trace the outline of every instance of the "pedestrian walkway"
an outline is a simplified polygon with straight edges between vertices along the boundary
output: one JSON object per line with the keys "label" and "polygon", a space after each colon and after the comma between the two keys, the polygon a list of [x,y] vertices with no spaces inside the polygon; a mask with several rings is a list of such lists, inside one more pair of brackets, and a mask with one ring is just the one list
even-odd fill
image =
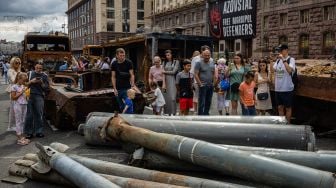
{"label": "pedestrian walkway", "polygon": [[0,85],[5,85],[5,81],[4,77],[1,77],[0,75]]}

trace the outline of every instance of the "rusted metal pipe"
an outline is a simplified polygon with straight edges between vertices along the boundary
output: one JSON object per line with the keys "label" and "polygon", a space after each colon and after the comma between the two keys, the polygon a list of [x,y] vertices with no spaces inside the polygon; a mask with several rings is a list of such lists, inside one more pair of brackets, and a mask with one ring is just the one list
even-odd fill
{"label": "rusted metal pipe", "polygon": [[121,114],[119,115],[125,119],[131,118],[140,119],[151,119],[149,120],[155,119],[168,120],[168,121],[172,120],[189,121],[197,121],[216,122],[237,123],[259,124],[270,124],[268,125],[277,124],[287,124],[287,121],[285,117],[279,116],[163,116],[151,115],[129,114]]}
{"label": "rusted metal pipe", "polygon": [[40,150],[39,154],[39,158],[48,164],[55,170],[74,184],[79,187],[88,188],[99,188],[103,187],[110,188],[118,188],[119,186],[113,183],[102,177],[68,157],[66,155],[59,152],[50,147],[46,146],[43,146],[37,142],[36,147]]}
{"label": "rusted metal pipe", "polygon": [[[271,158],[289,162],[300,165],[310,167],[316,169],[332,172],[336,172],[336,154],[327,154],[315,152],[310,152],[294,150],[288,150],[268,148],[250,147],[243,146],[221,145],[224,147],[235,149]],[[153,169],[180,170],[185,171],[206,171],[207,169],[196,166],[156,152],[146,149],[143,152],[143,156],[137,156],[137,159],[132,158],[130,164],[134,166],[143,167]]]}
{"label": "rusted metal pipe", "polygon": [[102,135],[110,136],[115,139],[140,145],[153,150],[205,167],[227,174],[237,177],[262,183],[275,187],[319,187],[323,188],[336,187],[335,176],[331,173],[301,166],[291,163],[269,158],[247,152],[229,148],[202,141],[181,136],[162,133],[158,133],[145,129],[132,126],[120,117],[115,117],[110,120],[108,125],[103,128]]}
{"label": "rusted metal pipe", "polygon": [[[69,187],[75,187],[75,185],[70,182],[62,176],[56,172],[57,171],[52,170],[46,174],[42,174],[38,173],[31,168],[30,167],[16,164],[12,164],[9,168],[9,174],[17,176],[26,177],[31,179],[37,181],[56,184]],[[159,188],[157,187],[164,188],[183,188],[183,186],[179,186],[160,183],[141,180],[116,176],[109,175],[105,174],[99,174],[99,175],[116,184],[122,187],[133,188]]]}
{"label": "rusted metal pipe", "polygon": [[[250,186],[246,186],[235,184],[218,181],[211,180],[200,178],[169,173],[133,167],[116,163],[103,161],[71,154],[66,154],[71,158],[81,164],[94,171],[98,173],[112,175],[148,181],[152,182],[156,182],[164,184],[170,184],[178,186],[196,187],[203,188],[201,187],[218,188],[222,187],[225,188],[235,188],[233,187],[246,188]],[[37,161],[38,159],[37,154],[25,154],[24,159]],[[59,143],[54,143],[53,145],[54,149],[65,148]]]}
{"label": "rusted metal pipe", "polygon": [[98,173],[108,174],[111,175],[115,175],[143,180],[175,185],[199,188],[207,187],[212,188],[220,188],[249,187],[246,186],[228,183],[217,181],[194,177],[169,173],[151,170],[134,167],[129,166],[115,163],[102,161],[79,156],[75,155],[69,155],[72,159],[76,161]]}
{"label": "rusted metal pipe", "polygon": [[[125,120],[134,126],[152,130],[152,131],[179,135],[202,140],[218,144],[223,144],[253,146],[274,148],[304,150],[314,151],[315,147],[315,137],[310,126],[273,125],[228,123],[218,122],[192,121],[183,121],[175,120],[165,121],[158,119],[146,119],[128,118]],[[86,143],[94,145],[99,145],[107,143],[111,145],[118,145],[119,143],[112,139],[107,141],[101,139],[99,132],[101,128],[108,120],[110,116],[103,113],[97,113],[97,115],[91,114],[84,127],[84,135]]]}
{"label": "rusted metal pipe", "polygon": [[[149,120],[156,119],[171,120],[192,121],[197,121],[218,122],[227,122],[238,123],[259,124],[286,124],[288,123],[285,117],[283,116],[218,116],[192,116],[194,115],[188,116],[161,116],[153,115],[131,114],[120,114],[120,116],[127,120],[128,118],[143,119],[151,119]],[[102,112],[93,112],[88,115],[86,120],[87,120],[93,116],[110,117],[110,118],[114,116],[114,113]]]}
{"label": "rusted metal pipe", "polygon": [[166,184],[149,181],[140,180],[131,178],[128,178],[115,176],[103,174],[98,174],[110,181],[115,183],[120,186],[124,188],[185,188],[185,186],[181,186]]}
{"label": "rusted metal pipe", "polygon": [[145,149],[143,155],[141,156],[134,157],[134,153],[132,154],[131,155],[130,160],[128,163],[129,165],[144,168],[158,170],[163,170],[182,171],[203,172],[209,171],[209,169],[183,161],[176,159],[172,157],[168,156],[152,151]]}

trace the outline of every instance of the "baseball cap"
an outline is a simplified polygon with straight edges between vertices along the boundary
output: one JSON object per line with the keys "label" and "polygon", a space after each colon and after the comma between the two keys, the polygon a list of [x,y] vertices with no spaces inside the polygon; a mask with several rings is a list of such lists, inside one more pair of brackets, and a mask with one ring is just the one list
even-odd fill
{"label": "baseball cap", "polygon": [[282,51],[283,50],[288,49],[288,45],[284,44],[280,44],[277,48],[278,51]]}

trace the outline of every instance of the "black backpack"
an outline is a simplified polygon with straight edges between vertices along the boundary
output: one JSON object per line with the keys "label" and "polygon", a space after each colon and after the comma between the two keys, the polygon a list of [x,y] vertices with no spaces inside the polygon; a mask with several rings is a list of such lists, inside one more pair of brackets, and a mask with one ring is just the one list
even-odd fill
{"label": "black backpack", "polygon": [[[291,75],[292,82],[294,85],[294,92],[297,88],[298,84],[299,81],[298,80],[297,68],[295,68],[293,73]],[[288,64],[290,64],[290,61],[291,57],[289,57],[288,60]],[[280,60],[277,60],[277,64],[278,64]]]}

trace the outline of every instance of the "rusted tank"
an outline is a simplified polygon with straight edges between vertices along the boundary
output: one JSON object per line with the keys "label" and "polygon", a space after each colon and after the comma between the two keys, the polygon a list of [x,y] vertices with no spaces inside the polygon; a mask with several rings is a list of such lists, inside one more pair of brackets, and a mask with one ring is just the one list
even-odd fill
{"label": "rusted tank", "polygon": [[[76,129],[80,123],[85,121],[86,116],[91,112],[97,111],[108,112],[120,111],[117,99],[114,94],[114,91],[111,86],[111,73],[103,71],[91,71],[81,72],[65,71],[63,72],[55,72],[51,77],[50,92],[46,99],[46,117],[50,120],[51,124],[60,129]],[[141,93],[137,93],[134,102],[134,112],[140,114],[143,112],[146,102]]]}

